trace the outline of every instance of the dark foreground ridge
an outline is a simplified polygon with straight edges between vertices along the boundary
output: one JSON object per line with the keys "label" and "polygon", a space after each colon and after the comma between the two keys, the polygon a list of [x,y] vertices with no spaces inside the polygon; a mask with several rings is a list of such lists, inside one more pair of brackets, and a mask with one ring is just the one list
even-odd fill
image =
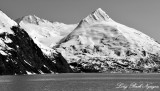
{"label": "dark foreground ridge", "polygon": [[5,43],[5,47],[9,47],[4,50],[8,55],[4,55],[0,54],[0,74],[3,75],[7,75],[24,74],[35,74],[52,73],[62,73],[71,72],[71,70],[69,66],[65,60],[61,55],[60,53],[56,56],[55,54],[55,58],[50,59],[42,53],[41,49],[37,46],[29,36],[24,30],[19,28],[19,27],[14,26],[10,29],[15,33],[13,34],[15,35],[6,33],[0,34],[0,36],[4,41],[7,39],[9,39],[13,42],[9,43]]}

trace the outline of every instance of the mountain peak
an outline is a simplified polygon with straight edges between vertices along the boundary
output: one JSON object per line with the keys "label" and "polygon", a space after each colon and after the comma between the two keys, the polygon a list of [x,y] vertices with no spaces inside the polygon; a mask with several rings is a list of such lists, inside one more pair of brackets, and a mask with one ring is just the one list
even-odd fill
{"label": "mountain peak", "polygon": [[81,21],[82,22],[80,23],[85,22],[89,24],[95,23],[96,22],[109,21],[110,19],[110,17],[106,14],[105,10],[104,12],[101,8],[99,8],[93,12]]}
{"label": "mountain peak", "polygon": [[25,22],[38,25],[41,23],[45,23],[50,21],[45,20],[40,18],[35,15],[27,15],[29,16],[25,16],[16,20],[18,24],[19,23],[22,22],[20,21]]}
{"label": "mountain peak", "polygon": [[92,15],[96,15],[97,16],[101,15],[101,17],[107,18],[105,17],[109,18],[109,17],[106,13],[105,11],[100,8],[99,8],[93,12],[92,11]]}

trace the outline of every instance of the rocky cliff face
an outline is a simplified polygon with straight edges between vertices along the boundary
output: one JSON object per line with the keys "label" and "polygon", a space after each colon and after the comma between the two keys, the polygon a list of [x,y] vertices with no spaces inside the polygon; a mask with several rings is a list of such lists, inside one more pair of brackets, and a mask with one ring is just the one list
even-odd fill
{"label": "rocky cliff face", "polygon": [[0,74],[2,75],[6,75],[25,74],[35,74],[54,73],[60,73],[71,72],[71,70],[68,64],[64,58],[62,57],[60,53],[54,54],[52,54],[56,57],[51,57],[49,58],[46,56],[44,54],[38,46],[34,42],[30,37],[27,32],[20,28],[19,28],[17,24],[6,15],[2,12],[1,11],[0,18],[0,59]]}
{"label": "rocky cliff face", "polygon": [[66,37],[61,40],[60,44],[55,48],[60,52],[61,52],[64,57],[68,62],[72,68],[75,72],[129,72],[158,72],[160,65],[160,54],[159,56],[160,50],[160,45],[151,38],[148,36],[137,30],[118,23],[113,20],[101,9],[98,9],[95,11],[80,22],[78,26]]}

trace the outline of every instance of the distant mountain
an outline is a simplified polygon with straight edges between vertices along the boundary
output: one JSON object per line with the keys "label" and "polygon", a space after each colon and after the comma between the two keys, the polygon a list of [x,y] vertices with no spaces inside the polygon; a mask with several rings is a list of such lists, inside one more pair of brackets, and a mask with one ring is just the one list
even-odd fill
{"label": "distant mountain", "polygon": [[78,26],[67,36],[61,40],[60,44],[56,47],[57,50],[62,53],[63,57],[67,60],[70,65],[75,72],[128,72],[157,72],[160,67],[160,59],[159,55],[160,51],[160,45],[151,38],[143,33],[135,29],[126,26],[116,22],[109,17],[103,10],[99,8],[80,22]]}
{"label": "distant mountain", "polygon": [[45,54],[50,55],[55,52],[51,47],[55,46],[59,41],[60,40],[65,36],[69,34],[76,26],[76,24],[68,25],[61,23],[57,22],[53,22],[53,23],[47,20],[43,19],[40,18],[34,15],[28,15],[30,16],[25,16],[16,20],[20,27],[24,29],[30,36],[34,41],[42,50]]}
{"label": "distant mountain", "polygon": [[2,12],[0,10],[0,74],[3,75],[7,75],[26,74],[37,74],[52,73],[71,72],[71,70],[65,59],[62,57],[60,53],[54,54],[54,56],[55,57],[49,58],[45,55],[43,53],[39,47],[34,42],[24,29],[19,28],[17,23],[12,20],[6,15]]}

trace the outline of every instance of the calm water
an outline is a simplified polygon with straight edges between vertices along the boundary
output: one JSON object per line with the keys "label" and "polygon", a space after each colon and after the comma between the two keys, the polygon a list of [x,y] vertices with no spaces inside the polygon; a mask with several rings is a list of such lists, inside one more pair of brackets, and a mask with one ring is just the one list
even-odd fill
{"label": "calm water", "polygon": [[0,91],[160,91],[160,74],[107,74],[85,73],[77,73],[75,74],[52,74],[36,75],[32,75],[26,76],[28,75],[18,76],[0,76]]}

